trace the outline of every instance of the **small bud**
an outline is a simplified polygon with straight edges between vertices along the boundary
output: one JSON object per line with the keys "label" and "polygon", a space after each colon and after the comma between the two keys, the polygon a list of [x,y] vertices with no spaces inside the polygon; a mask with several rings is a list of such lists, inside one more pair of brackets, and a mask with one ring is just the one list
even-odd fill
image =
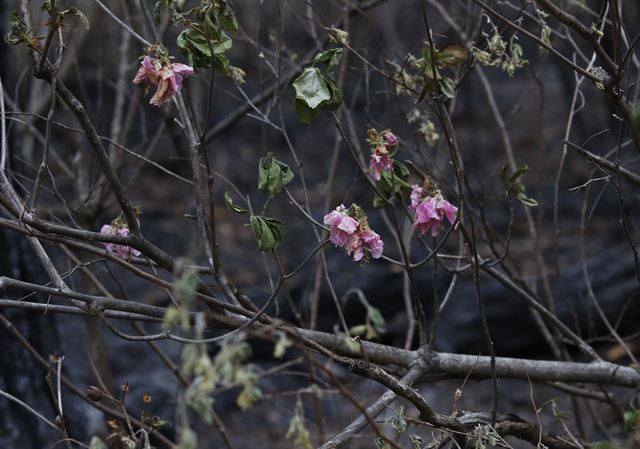
{"label": "small bud", "polygon": [[143,397],[143,401],[146,405],[147,404],[151,403],[152,399],[151,395],[149,393],[145,393]]}
{"label": "small bud", "polygon": [[462,397],[462,391],[460,389],[456,389],[454,396],[455,401],[459,401]]}
{"label": "small bud", "polygon": [[120,389],[122,393],[125,393],[129,391],[129,388],[128,381],[123,384],[120,385]]}
{"label": "small bud", "polygon": [[100,389],[97,387],[93,386],[89,386],[86,393],[86,397],[92,401],[97,402],[101,401],[102,400],[104,396],[104,392]]}

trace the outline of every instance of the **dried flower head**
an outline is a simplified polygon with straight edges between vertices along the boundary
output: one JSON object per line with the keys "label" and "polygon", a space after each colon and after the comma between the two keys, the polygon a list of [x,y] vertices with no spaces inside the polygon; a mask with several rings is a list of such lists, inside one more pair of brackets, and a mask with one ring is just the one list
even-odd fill
{"label": "dried flower head", "polygon": [[410,209],[414,211],[414,228],[424,235],[431,231],[431,236],[436,236],[442,228],[442,221],[445,216],[450,223],[454,224],[457,214],[458,208],[445,200],[440,191],[432,188],[430,184],[425,183],[425,187],[421,187],[417,185],[412,186]]}
{"label": "dried flower head", "polygon": [[372,177],[378,182],[381,178],[383,173],[389,171],[393,171],[393,162],[392,157],[396,150],[399,144],[399,139],[389,130],[385,130],[378,133],[375,129],[369,129],[367,133],[367,140],[371,147],[370,169]]}
{"label": "dried flower head", "polygon": [[89,386],[87,389],[86,393],[86,397],[90,400],[95,402],[99,402],[103,399],[105,395],[103,391],[99,388],[94,386]]}
{"label": "dried flower head", "polygon": [[324,217],[324,223],[330,226],[330,241],[339,247],[344,248],[347,255],[352,256],[354,261],[367,260],[369,255],[374,258],[380,258],[383,252],[384,244],[382,240],[378,234],[369,228],[367,218],[361,208],[354,204],[348,209],[342,204]]}
{"label": "dried flower head", "polygon": [[[118,217],[109,224],[104,224],[101,229],[100,233],[104,235],[124,237],[129,236],[129,228],[121,217]],[[108,252],[115,254],[119,257],[126,260],[130,260],[132,256],[139,256],[141,253],[134,248],[124,245],[120,245],[108,242],[104,244]]]}
{"label": "dried flower head", "polygon": [[157,89],[154,95],[150,100],[150,104],[158,107],[169,101],[174,95],[178,93],[182,85],[183,79],[194,73],[194,69],[188,65],[177,63],[170,63],[168,57],[154,58],[149,56],[145,56],[142,61],[139,69],[133,81],[136,84],[142,83],[156,85]]}

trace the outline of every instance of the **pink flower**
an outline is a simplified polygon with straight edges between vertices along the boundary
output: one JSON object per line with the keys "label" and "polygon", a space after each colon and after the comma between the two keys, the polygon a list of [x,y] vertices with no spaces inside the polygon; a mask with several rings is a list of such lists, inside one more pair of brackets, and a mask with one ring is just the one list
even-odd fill
{"label": "pink flower", "polygon": [[[380,258],[383,252],[384,244],[379,235],[369,228],[367,220],[361,208],[357,205],[353,205],[348,209],[342,204],[324,217],[324,223],[330,226],[330,241],[339,247],[344,248],[347,255],[352,256],[354,261],[367,260],[367,250],[373,258]],[[354,218],[354,214],[358,219]]]}
{"label": "pink flower", "polygon": [[359,224],[358,221],[348,215],[344,212],[346,209],[344,205],[340,205],[333,211],[324,217],[324,223],[330,226],[331,230],[330,235],[330,241],[337,246],[346,247],[349,243]]}
{"label": "pink flower", "polygon": [[389,130],[384,130],[378,133],[375,129],[371,128],[367,132],[367,141],[371,146],[370,171],[372,176],[376,181],[380,180],[384,172],[393,171],[393,161],[391,157],[396,150],[400,140]]}
{"label": "pink flower", "polygon": [[433,236],[437,235],[441,217],[437,209],[437,200],[433,197],[428,197],[421,201],[415,209],[414,227],[418,229],[423,235],[427,233],[431,230]]}
{"label": "pink flower", "polygon": [[410,195],[411,203],[410,209],[411,208],[415,210],[422,200],[422,194],[424,189],[421,187],[417,185],[412,185],[412,191]]}
{"label": "pink flower", "polygon": [[384,244],[379,235],[371,229],[366,229],[362,234],[362,239],[367,246],[368,244],[371,254],[371,256],[376,259],[381,257],[384,248]]}
{"label": "pink flower", "polygon": [[161,106],[170,100],[180,89],[184,78],[194,73],[193,67],[183,64],[163,64],[160,60],[145,56],[133,81],[136,85],[143,82],[158,86],[156,92],[149,102],[155,106]]}
{"label": "pink flower", "polygon": [[[132,256],[138,256],[142,253],[131,247],[107,242],[108,243],[103,243],[108,251],[115,254],[122,259],[130,260]],[[129,235],[129,230],[126,226],[118,227],[106,224],[102,226],[100,233],[104,235],[111,235],[125,237]]]}
{"label": "pink flower", "polygon": [[384,133],[384,138],[386,142],[386,146],[388,150],[389,149],[394,147],[399,144],[399,140],[392,132],[388,131]]}
{"label": "pink flower", "polygon": [[370,161],[370,165],[371,173],[373,177],[376,181],[380,180],[383,172],[387,171],[391,171],[393,164],[391,159],[385,146],[376,146],[373,150]]}
{"label": "pink flower", "polygon": [[452,224],[455,222],[458,208],[445,200],[439,191],[436,191],[434,196],[429,195],[423,196],[424,192],[423,188],[417,185],[413,185],[412,188],[410,208],[414,211],[414,229],[418,229],[421,234],[424,235],[431,231],[432,236],[436,236],[441,231],[443,216]]}
{"label": "pink flower", "polygon": [[440,196],[441,201],[439,204],[439,209],[442,214],[444,214],[450,223],[453,224],[456,218],[457,214],[458,208],[445,200]]}

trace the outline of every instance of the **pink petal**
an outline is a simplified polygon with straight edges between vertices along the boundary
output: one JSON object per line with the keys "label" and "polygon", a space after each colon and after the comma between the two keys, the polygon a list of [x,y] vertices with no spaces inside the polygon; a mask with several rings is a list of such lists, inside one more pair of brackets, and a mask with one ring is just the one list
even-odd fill
{"label": "pink petal", "polygon": [[442,200],[439,207],[441,211],[446,217],[449,221],[449,222],[453,224],[456,218],[458,210],[458,208],[447,201],[446,200]]}
{"label": "pink petal", "polygon": [[324,221],[323,219],[324,224],[331,225],[331,226],[336,225],[342,220],[342,216],[343,214],[338,210],[340,207],[339,205],[337,209],[324,216]]}
{"label": "pink petal", "polygon": [[354,250],[353,255],[353,260],[357,262],[361,260],[364,256],[365,255],[364,250],[362,246],[359,246]]}
{"label": "pink petal", "polygon": [[365,243],[369,246],[372,257],[376,259],[382,256],[384,244],[379,235],[373,231],[369,229],[362,233],[362,238]]}
{"label": "pink petal", "polygon": [[188,65],[179,63],[174,63],[176,64],[172,64],[172,69],[174,73],[175,74],[183,78],[193,74],[194,73],[194,69]]}
{"label": "pink petal", "polygon": [[343,214],[341,219],[337,226],[341,230],[351,234],[356,230],[359,224],[357,220],[345,214]]}
{"label": "pink petal", "polygon": [[392,147],[396,146],[399,142],[398,138],[392,133],[387,131],[384,135],[384,139],[385,139],[388,146]]}
{"label": "pink petal", "polygon": [[155,106],[160,106],[168,102],[178,91],[172,79],[170,78],[165,79],[161,78],[156,92],[149,103]]}
{"label": "pink petal", "polygon": [[412,185],[412,191],[410,195],[411,201],[411,205],[410,207],[415,210],[420,203],[421,201],[421,197],[423,190],[423,188],[417,185]]}
{"label": "pink petal", "polygon": [[431,219],[439,220],[440,216],[437,209],[437,203],[436,199],[432,197],[428,197],[421,202],[416,208],[416,218],[420,221],[427,221]]}
{"label": "pink petal", "polygon": [[138,84],[143,81],[147,80],[155,84],[157,83],[157,70],[154,62],[155,60],[147,56],[145,56],[137,73],[133,81],[134,83]]}

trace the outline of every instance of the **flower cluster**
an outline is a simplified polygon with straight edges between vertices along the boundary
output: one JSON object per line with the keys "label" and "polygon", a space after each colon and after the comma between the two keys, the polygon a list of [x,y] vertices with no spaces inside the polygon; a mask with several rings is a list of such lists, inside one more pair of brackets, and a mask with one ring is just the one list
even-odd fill
{"label": "flower cluster", "polygon": [[374,258],[380,258],[383,251],[384,244],[379,235],[369,228],[366,216],[360,207],[354,204],[348,209],[342,204],[324,217],[324,223],[330,226],[330,241],[339,247],[344,248],[347,255],[353,255],[353,261],[367,260],[368,256],[367,252]]}
{"label": "flower cluster", "polygon": [[[108,251],[115,254],[122,259],[130,260],[132,256],[139,256],[141,253],[137,250],[131,247],[107,242],[108,243],[103,243]],[[129,235],[129,230],[126,224],[120,223],[121,220],[117,219],[110,224],[106,224],[102,226],[100,233],[106,235],[125,237]]]}
{"label": "flower cluster", "polygon": [[169,101],[173,96],[179,92],[184,78],[194,73],[193,67],[183,64],[175,63],[170,63],[168,57],[162,57],[158,59],[148,56],[144,56],[141,65],[132,83],[138,84],[144,82],[147,86],[150,84],[157,85],[157,89],[155,95],[150,99],[150,104],[158,107]]}
{"label": "flower cluster", "polygon": [[[445,200],[439,190],[431,190],[427,187],[421,187],[417,185],[412,185],[411,200],[410,208],[415,212],[413,228],[418,229],[423,236],[430,231],[432,236],[436,236],[442,228],[442,221],[445,216],[452,225],[456,218],[458,208]],[[424,184],[428,184],[428,181]]]}
{"label": "flower cluster", "polygon": [[397,148],[399,141],[397,137],[390,131],[386,130],[379,133],[372,129],[368,129],[368,141],[372,146],[372,151],[370,163],[371,174],[376,181],[380,180],[383,172],[392,170],[393,164],[391,157]]}

